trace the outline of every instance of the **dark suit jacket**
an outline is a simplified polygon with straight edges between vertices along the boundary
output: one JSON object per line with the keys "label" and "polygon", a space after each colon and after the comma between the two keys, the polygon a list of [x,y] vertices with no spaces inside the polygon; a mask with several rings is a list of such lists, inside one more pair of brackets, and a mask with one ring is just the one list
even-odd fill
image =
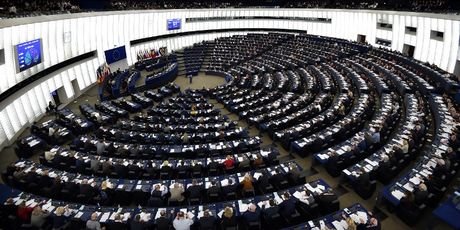
{"label": "dark suit jacket", "polygon": [[295,208],[297,201],[297,199],[292,197],[291,196],[288,200],[284,200],[281,204],[279,204],[280,211],[279,209],[280,214],[286,217],[288,217],[295,212]]}
{"label": "dark suit jacket", "polygon": [[171,220],[169,218],[165,217],[158,217],[160,218],[156,219],[156,229],[161,230],[168,230],[170,225],[171,225]]}
{"label": "dark suit jacket", "polygon": [[143,222],[139,222],[134,220],[132,220],[130,224],[130,230],[145,230],[147,228],[147,224]]}
{"label": "dark suit jacket", "polygon": [[220,188],[216,185],[217,186],[213,186],[209,187],[207,192],[208,194],[215,193],[220,194]]}
{"label": "dark suit jacket", "polygon": [[260,220],[260,214],[259,210],[257,210],[254,212],[247,211],[243,213],[243,216],[247,222],[256,222]]}
{"label": "dark suit jacket", "polygon": [[262,211],[266,218],[270,218],[274,215],[278,213],[279,213],[279,207],[277,206],[272,207],[266,208],[264,207],[263,211]]}
{"label": "dark suit jacket", "polygon": [[199,220],[201,230],[202,229],[214,229],[215,225],[216,219],[214,216],[210,216],[208,217],[201,217]]}
{"label": "dark suit jacket", "polygon": [[189,192],[189,197],[192,198],[197,198],[201,197],[201,194],[203,190],[203,186],[199,185],[194,185],[190,186],[187,190],[188,194]]}
{"label": "dark suit jacket", "polygon": [[236,193],[238,188],[238,184],[233,184],[231,185],[223,186],[222,189],[223,194],[226,194],[234,192]]}

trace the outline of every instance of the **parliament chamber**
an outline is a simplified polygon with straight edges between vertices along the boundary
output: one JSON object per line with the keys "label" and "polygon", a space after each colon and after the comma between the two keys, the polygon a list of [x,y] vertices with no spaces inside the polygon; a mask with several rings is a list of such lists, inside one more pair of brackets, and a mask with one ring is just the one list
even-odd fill
{"label": "parliament chamber", "polygon": [[[176,5],[137,5],[128,8],[130,1],[112,1],[113,6],[125,6],[130,10],[80,12],[70,0],[72,12],[52,11],[43,15],[10,14],[0,20],[0,71],[4,80],[0,82],[0,192],[0,229],[177,229],[319,229],[460,229],[460,141],[457,137],[460,133],[460,18],[456,13],[388,11],[384,9],[340,9],[310,8],[296,1],[284,5],[255,7],[223,2],[216,8]],[[414,7],[424,6],[422,1],[414,0]]]}

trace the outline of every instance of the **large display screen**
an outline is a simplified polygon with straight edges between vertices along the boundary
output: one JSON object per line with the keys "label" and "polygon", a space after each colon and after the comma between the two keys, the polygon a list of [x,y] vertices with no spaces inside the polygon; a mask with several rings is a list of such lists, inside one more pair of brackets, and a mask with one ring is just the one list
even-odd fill
{"label": "large display screen", "polygon": [[18,72],[21,72],[32,67],[41,63],[42,61],[42,50],[41,39],[38,39],[26,42],[16,45],[17,63],[18,68]]}
{"label": "large display screen", "polygon": [[125,47],[126,46],[122,46],[109,50],[105,51],[105,55],[107,64],[110,64],[127,58]]}
{"label": "large display screen", "polygon": [[181,19],[179,18],[175,18],[177,19],[167,19],[167,26],[168,30],[176,30],[181,28]]}

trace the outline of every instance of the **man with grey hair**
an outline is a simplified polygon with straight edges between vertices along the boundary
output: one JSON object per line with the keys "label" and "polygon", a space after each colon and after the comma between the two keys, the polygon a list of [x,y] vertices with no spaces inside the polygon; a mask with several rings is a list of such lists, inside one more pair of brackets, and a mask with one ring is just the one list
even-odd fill
{"label": "man with grey hair", "polygon": [[102,229],[100,224],[98,220],[97,222],[98,215],[95,211],[94,213],[92,213],[91,217],[86,223],[86,229],[91,230],[100,230]]}

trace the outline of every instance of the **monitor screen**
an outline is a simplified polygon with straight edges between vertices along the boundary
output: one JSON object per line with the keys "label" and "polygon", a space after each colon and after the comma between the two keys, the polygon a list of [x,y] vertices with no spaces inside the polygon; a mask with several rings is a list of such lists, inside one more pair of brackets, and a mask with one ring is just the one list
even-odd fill
{"label": "monitor screen", "polygon": [[177,19],[168,19],[167,22],[167,26],[168,30],[176,30],[181,28],[181,19],[179,18],[175,18]]}
{"label": "monitor screen", "polygon": [[26,42],[16,45],[17,63],[18,68],[18,72],[21,72],[32,67],[41,63],[42,61],[42,46],[41,39],[38,39]]}

